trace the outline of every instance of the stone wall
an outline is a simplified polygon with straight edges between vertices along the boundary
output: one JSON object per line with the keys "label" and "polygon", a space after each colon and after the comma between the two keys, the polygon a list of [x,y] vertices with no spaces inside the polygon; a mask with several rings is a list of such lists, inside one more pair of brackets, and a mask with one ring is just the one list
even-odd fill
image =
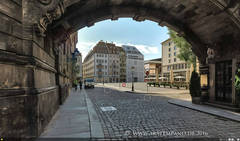
{"label": "stone wall", "polygon": [[[67,40],[62,40],[61,43],[54,43],[51,34],[46,33],[46,36],[39,36],[36,31],[36,24],[44,13],[46,13],[47,9],[52,9],[52,6],[44,8],[37,0],[2,0],[0,3],[0,70],[1,77],[0,82],[0,137],[28,137],[30,138],[39,136],[51,119],[59,107],[59,104],[63,103],[69,94],[70,84],[71,64],[66,62],[71,56],[71,47],[75,48],[76,44],[68,44],[69,48],[61,48],[59,44],[66,44]],[[67,71],[60,71],[59,66],[59,62],[61,62],[61,68],[63,68]],[[61,54],[61,52],[66,52],[65,54]],[[57,4],[53,3],[53,7]]]}

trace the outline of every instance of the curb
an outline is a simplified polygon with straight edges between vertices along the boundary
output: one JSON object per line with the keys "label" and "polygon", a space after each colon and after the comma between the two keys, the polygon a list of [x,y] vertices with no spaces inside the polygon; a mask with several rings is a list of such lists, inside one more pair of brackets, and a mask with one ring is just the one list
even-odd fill
{"label": "curb", "polygon": [[83,93],[85,97],[87,105],[87,107],[89,115],[90,131],[91,138],[104,138],[104,134],[100,121],[96,112],[93,104],[90,99],[89,99],[85,90],[83,88]]}

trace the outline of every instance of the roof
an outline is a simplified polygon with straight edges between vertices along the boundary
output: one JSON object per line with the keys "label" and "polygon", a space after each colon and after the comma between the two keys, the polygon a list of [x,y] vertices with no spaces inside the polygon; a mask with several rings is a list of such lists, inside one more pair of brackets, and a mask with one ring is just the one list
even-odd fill
{"label": "roof", "polygon": [[158,64],[162,63],[162,58],[155,58],[157,59],[148,60],[144,61],[145,64],[152,63]]}
{"label": "roof", "polygon": [[85,58],[84,61],[84,62],[88,60],[92,55],[96,53],[111,54],[119,54],[119,52],[124,51],[122,47],[119,47],[114,44],[115,43],[111,43],[103,42],[102,40],[98,42],[94,47],[88,54]]}
{"label": "roof", "polygon": [[163,44],[173,39],[169,38],[168,39],[162,42],[161,44]]}
{"label": "roof", "polygon": [[158,58],[150,60],[151,61],[162,61],[162,58]]}

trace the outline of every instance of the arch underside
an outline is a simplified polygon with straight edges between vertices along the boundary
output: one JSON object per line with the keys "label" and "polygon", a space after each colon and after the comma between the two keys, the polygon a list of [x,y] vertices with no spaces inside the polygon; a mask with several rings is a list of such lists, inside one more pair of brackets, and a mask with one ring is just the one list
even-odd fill
{"label": "arch underside", "polygon": [[174,0],[125,0],[65,0],[66,11],[62,17],[58,20],[53,22],[53,23],[50,27],[53,32],[60,37],[59,34],[72,33],[86,26],[93,26],[97,22],[109,19],[114,20],[123,17],[128,17],[133,18],[133,20],[139,21],[150,20],[159,23],[160,26],[167,26],[177,32],[188,40],[192,44],[194,53],[203,60],[207,57],[207,48],[219,49],[224,40],[231,38],[231,44],[238,44],[239,32],[238,20],[230,14],[230,9],[221,8],[215,0],[203,0],[199,1],[195,0],[183,0],[185,1]]}

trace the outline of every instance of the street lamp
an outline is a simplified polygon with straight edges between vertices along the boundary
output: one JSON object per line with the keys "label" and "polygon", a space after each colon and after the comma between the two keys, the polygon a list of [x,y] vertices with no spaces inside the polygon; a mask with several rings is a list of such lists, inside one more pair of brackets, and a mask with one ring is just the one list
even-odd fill
{"label": "street lamp", "polygon": [[132,93],[134,90],[134,81],[133,76],[135,67],[133,65],[131,69],[132,71]]}

